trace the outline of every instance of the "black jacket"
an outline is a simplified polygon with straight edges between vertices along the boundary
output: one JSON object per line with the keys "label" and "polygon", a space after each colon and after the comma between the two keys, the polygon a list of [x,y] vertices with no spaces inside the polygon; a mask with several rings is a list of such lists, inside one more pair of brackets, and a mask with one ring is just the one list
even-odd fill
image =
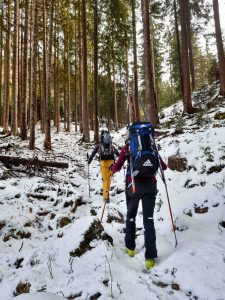
{"label": "black jacket", "polygon": [[119,156],[119,153],[117,149],[111,144],[110,145],[111,148],[109,152],[111,153],[105,155],[103,151],[104,147],[102,143],[98,143],[100,144],[96,145],[90,156],[88,160],[88,164],[90,164],[92,161],[94,157],[97,153],[99,153],[99,157],[100,161],[105,160],[113,160],[115,159],[114,155]]}

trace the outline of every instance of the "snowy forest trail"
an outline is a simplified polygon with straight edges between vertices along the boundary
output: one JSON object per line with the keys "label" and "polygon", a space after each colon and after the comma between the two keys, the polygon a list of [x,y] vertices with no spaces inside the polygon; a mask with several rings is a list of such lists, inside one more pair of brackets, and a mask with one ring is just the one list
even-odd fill
{"label": "snowy forest trail", "polygon": [[[149,299],[172,300],[194,299],[205,300],[224,300],[225,290],[225,257],[224,253],[225,229],[219,225],[225,214],[225,197],[223,163],[225,151],[223,138],[225,127],[212,120],[215,112],[207,115],[205,128],[190,130],[196,119],[186,121],[183,127],[183,133],[173,137],[177,124],[167,130],[171,133],[158,141],[161,147],[161,156],[165,161],[170,156],[179,153],[180,157],[185,157],[188,168],[182,172],[167,170],[166,175],[171,203],[177,230],[178,247],[174,247],[175,243],[163,181],[158,177],[158,192],[154,218],[156,230],[158,254],[156,265],[151,271],[144,271],[144,234],[141,202],[136,221],[137,228],[136,249],[136,257],[130,258],[124,251],[124,237],[126,210],[124,187],[125,173],[124,168],[113,176],[110,189],[110,202],[106,207],[102,223],[103,231],[94,229],[92,224],[99,224],[103,206],[100,169],[98,158],[94,159],[89,167],[91,194],[89,199],[87,155],[94,148],[94,144],[80,144],[81,135],[73,131],[69,133],[63,132],[52,136],[54,150],[47,153],[40,151],[43,140],[43,134],[37,133],[37,148],[34,152],[27,150],[27,143],[12,137],[5,137],[3,146],[9,144],[6,154],[29,158],[37,155],[42,158],[70,163],[68,170],[58,170],[52,173],[37,172],[36,176],[18,172],[15,168],[12,172],[2,165],[0,187],[1,191],[0,230],[1,235],[0,288],[2,300],[10,300],[22,292],[30,292],[30,298],[37,291],[47,292],[70,299],[116,299],[122,300],[133,299],[145,300]],[[122,146],[126,132],[125,128],[117,133],[112,133],[114,145]],[[166,113],[173,114],[174,109]],[[102,238],[105,233],[107,238]],[[83,246],[84,252],[80,252]]]}

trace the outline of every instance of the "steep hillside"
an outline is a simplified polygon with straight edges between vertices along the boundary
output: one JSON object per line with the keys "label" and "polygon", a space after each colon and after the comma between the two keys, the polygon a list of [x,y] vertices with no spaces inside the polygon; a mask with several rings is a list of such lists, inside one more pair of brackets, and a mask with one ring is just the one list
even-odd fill
{"label": "steep hillside", "polygon": [[[21,166],[10,170],[1,164],[0,177],[0,247],[1,251],[0,270],[0,299],[5,300],[13,299],[17,294],[19,299],[33,300],[48,299],[57,299],[63,296],[67,299],[143,299],[181,300],[185,299],[214,300],[225,299],[225,254],[224,250],[225,240],[225,141],[225,99],[218,95],[218,88],[216,84],[211,87],[194,94],[193,99],[197,112],[190,116],[183,116],[181,102],[161,112],[161,126],[157,130],[157,144],[161,146],[160,155],[172,167],[165,172],[172,209],[177,229],[178,246],[174,248],[175,244],[164,185],[158,175],[158,194],[155,212],[155,223],[157,234],[158,257],[156,267],[147,272],[144,267],[144,244],[141,203],[137,219],[137,255],[133,258],[128,257],[124,250],[124,222],[126,214],[124,191],[124,170],[114,175],[110,192],[111,203],[107,204],[102,225],[98,222],[103,208],[99,163],[96,158],[90,166],[90,176],[91,198],[88,192],[88,170],[85,155],[93,149],[93,145],[79,145],[80,134],[74,133],[53,134],[53,151],[48,153],[48,160],[69,161],[69,169],[44,173],[37,169],[34,177],[31,169],[21,172]],[[26,143],[21,143],[17,138],[5,137],[0,145],[1,154],[33,158],[35,154],[40,158],[46,157],[42,150],[28,151]],[[115,146],[123,146],[126,134],[126,128],[117,133],[113,133]],[[37,145],[42,148],[43,136],[39,131]],[[19,295],[28,291],[29,295]]]}

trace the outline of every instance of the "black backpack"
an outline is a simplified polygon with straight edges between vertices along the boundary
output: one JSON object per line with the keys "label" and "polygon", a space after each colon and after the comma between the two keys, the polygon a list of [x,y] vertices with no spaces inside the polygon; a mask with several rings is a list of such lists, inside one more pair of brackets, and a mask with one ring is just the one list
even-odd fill
{"label": "black backpack", "polygon": [[114,157],[114,153],[112,144],[112,140],[109,132],[107,131],[105,131],[101,133],[101,137],[100,152],[101,159],[113,159]]}
{"label": "black backpack", "polygon": [[156,175],[159,165],[158,155],[155,147],[154,138],[154,129],[152,124],[147,122],[137,122],[132,125],[129,130],[130,154],[132,159],[133,165],[133,175],[139,177],[147,178]]}

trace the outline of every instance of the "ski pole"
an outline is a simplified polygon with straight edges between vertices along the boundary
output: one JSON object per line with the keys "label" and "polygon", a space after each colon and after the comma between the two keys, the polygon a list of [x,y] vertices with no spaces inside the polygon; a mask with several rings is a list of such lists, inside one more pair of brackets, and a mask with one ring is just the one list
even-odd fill
{"label": "ski pole", "polygon": [[[172,224],[175,240],[175,248],[178,244],[178,243],[175,230],[176,230],[176,226],[175,226],[173,217],[172,210],[169,197],[168,191],[167,184],[164,173],[162,169],[162,168],[161,164],[160,159],[159,160],[160,170],[163,182],[164,182],[167,198],[170,214]],[[159,154],[158,157],[159,158]]]}
{"label": "ski pole", "polygon": [[[89,199],[90,197],[90,182],[89,169],[89,162],[88,164],[88,179],[89,193]],[[88,152],[87,154],[87,163],[89,159],[89,157]]]}
{"label": "ski pole", "polygon": [[164,173],[162,167],[160,158],[156,144],[151,134],[150,135],[151,139],[155,148],[156,153],[158,158],[159,166],[160,171],[162,180],[165,186],[165,187],[167,198],[169,209],[171,219],[173,230],[174,235],[175,239],[175,248],[178,244],[178,243],[175,230],[176,230],[176,226],[175,226],[173,217],[172,210],[170,202],[169,195],[168,191],[167,184]]}
{"label": "ski pole", "polygon": [[[159,164],[159,167],[161,175],[162,180],[165,186],[165,187],[167,198],[169,209],[172,225],[173,230],[175,239],[175,248],[178,244],[178,243],[175,230],[176,230],[176,228],[174,222],[171,205],[170,202],[169,195],[168,191],[167,184],[164,173],[162,167],[159,153],[154,139],[151,132],[150,137],[156,152]],[[140,101],[145,118],[145,121],[147,121],[147,117],[145,109],[142,101],[140,97]]]}
{"label": "ski pole", "polygon": [[104,203],[101,217],[100,222],[101,224],[102,222],[102,221],[105,209],[106,203],[108,201],[104,201]]}

